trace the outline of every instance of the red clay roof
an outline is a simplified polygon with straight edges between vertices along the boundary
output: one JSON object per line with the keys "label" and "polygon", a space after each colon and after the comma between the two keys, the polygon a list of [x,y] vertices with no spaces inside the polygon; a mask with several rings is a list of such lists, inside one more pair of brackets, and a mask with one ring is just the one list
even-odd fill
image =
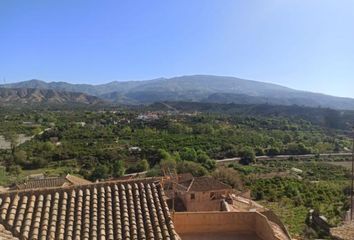
{"label": "red clay roof", "polygon": [[0,223],[15,236],[21,239],[137,239],[179,239],[174,229],[167,205],[164,199],[164,193],[159,183],[148,180],[122,181],[116,181],[74,186],[60,188],[38,189],[11,191],[4,193],[0,193]]}

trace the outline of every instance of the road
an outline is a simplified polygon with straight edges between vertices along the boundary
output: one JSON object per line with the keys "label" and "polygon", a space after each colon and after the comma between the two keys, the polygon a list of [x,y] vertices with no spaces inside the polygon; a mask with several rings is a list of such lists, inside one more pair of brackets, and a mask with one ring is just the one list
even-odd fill
{"label": "road", "polygon": [[[317,156],[318,156],[317,154],[307,154],[303,155],[278,155],[270,157],[271,156],[256,156],[256,159],[259,160],[286,160],[290,158],[291,157],[299,159],[306,159],[313,158]],[[352,154],[353,153],[349,153],[345,152],[347,153],[327,153],[319,154],[319,156],[320,157],[338,157],[343,156],[341,157],[351,156]],[[241,160],[241,158],[240,157],[236,157],[234,158],[229,158],[218,160],[216,160],[217,164],[223,164],[231,162],[237,162]]]}
{"label": "road", "polygon": [[[304,159],[313,158],[317,156],[316,154],[307,154],[303,155],[277,155],[272,157],[268,156],[256,156],[256,159],[259,160],[286,160],[292,157],[299,159]],[[353,155],[350,153],[325,153],[323,154],[319,154],[320,157],[338,157],[342,156],[344,157]],[[223,164],[227,163],[236,162],[240,161],[242,159],[240,157],[236,157],[234,158],[229,158],[218,160],[216,160],[217,164]],[[130,176],[143,175],[147,173],[147,171],[143,171],[145,172],[139,172],[127,174],[124,175],[125,177]]]}

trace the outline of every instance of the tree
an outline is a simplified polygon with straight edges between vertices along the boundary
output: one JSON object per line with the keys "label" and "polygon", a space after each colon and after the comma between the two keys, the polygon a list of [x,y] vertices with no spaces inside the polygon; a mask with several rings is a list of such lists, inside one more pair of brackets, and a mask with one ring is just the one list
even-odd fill
{"label": "tree", "polygon": [[287,154],[292,154],[296,155],[303,154],[307,154],[311,153],[311,149],[306,147],[303,143],[290,143],[289,145],[288,143],[286,150]]}
{"label": "tree", "polygon": [[272,148],[268,148],[267,151],[267,155],[270,156],[275,156],[280,154],[280,149],[276,147],[270,147]]}
{"label": "tree", "polygon": [[149,164],[147,160],[145,159],[142,160],[137,163],[136,170],[139,172],[143,172],[148,170],[149,168]]}
{"label": "tree", "polygon": [[215,160],[210,159],[210,158],[207,153],[201,150],[198,150],[197,153],[197,162],[201,163],[203,167],[204,167],[210,171],[216,168],[216,164]]}
{"label": "tree", "polygon": [[113,177],[120,177],[124,175],[125,171],[125,169],[124,162],[120,160],[117,160],[113,163],[112,172]]}
{"label": "tree", "polygon": [[177,165],[177,171],[179,174],[184,173],[190,173],[194,176],[197,177],[207,175],[208,173],[207,169],[204,168],[204,167],[197,163],[188,161],[182,161],[184,162],[179,162]]}
{"label": "tree", "polygon": [[265,152],[263,148],[261,147],[256,147],[255,152],[257,156],[261,156],[265,155]]}
{"label": "tree", "polygon": [[105,165],[101,164],[97,166],[92,173],[90,177],[91,180],[105,179],[109,177],[109,172],[110,172],[108,167]]}
{"label": "tree", "polygon": [[220,167],[212,173],[212,176],[222,182],[231,186],[236,189],[241,190],[243,189],[243,185],[239,172],[231,168],[221,167]]}
{"label": "tree", "polygon": [[197,151],[197,156],[196,158],[199,163],[206,163],[209,159],[210,161],[210,158],[204,151],[200,150]]}
{"label": "tree", "polygon": [[23,165],[27,159],[27,155],[25,151],[21,150],[16,150],[14,154],[14,159],[17,164]]}
{"label": "tree", "polygon": [[183,161],[185,160],[186,161],[196,161],[197,157],[197,154],[194,148],[190,148],[186,147],[181,151],[180,156]]}
{"label": "tree", "polygon": [[209,159],[204,163],[201,165],[210,171],[214,170],[215,168],[216,170],[216,161],[211,159]]}
{"label": "tree", "polygon": [[19,176],[21,174],[22,170],[20,166],[18,165],[12,165],[14,166],[9,166],[7,170],[11,175]]}
{"label": "tree", "polygon": [[181,161],[181,158],[179,152],[174,152],[172,156],[175,160],[177,162]]}
{"label": "tree", "polygon": [[193,131],[194,134],[208,134],[212,135],[214,132],[214,127],[213,129],[212,125],[208,124],[198,124],[194,126]]}
{"label": "tree", "polygon": [[222,144],[221,149],[224,153],[224,156],[228,158],[236,157],[238,154],[238,152],[236,146],[232,144]]}
{"label": "tree", "polygon": [[166,160],[171,159],[171,155],[164,149],[159,149],[158,152],[160,161],[162,160]]}
{"label": "tree", "polygon": [[42,168],[48,165],[48,160],[44,159],[46,158],[39,157],[36,157],[32,158],[29,166],[27,167],[31,168],[35,168],[34,169],[38,168]]}
{"label": "tree", "polygon": [[42,146],[42,151],[45,152],[50,152],[54,151],[55,147],[51,142],[45,142]]}
{"label": "tree", "polygon": [[132,129],[128,126],[124,127],[121,131],[121,135],[127,137],[125,136],[130,136],[132,132]]}
{"label": "tree", "polygon": [[162,169],[175,169],[176,167],[176,161],[174,159],[170,158],[168,159],[163,159],[160,163],[161,170]]}
{"label": "tree", "polygon": [[13,154],[13,157],[17,146],[19,143],[19,138],[18,134],[17,134],[13,132],[8,132],[4,134],[6,139],[8,139],[10,142],[12,156]]}
{"label": "tree", "polygon": [[256,156],[254,150],[250,147],[245,147],[240,150],[239,155],[241,158],[240,163],[243,164],[247,165],[254,162],[256,158]]}

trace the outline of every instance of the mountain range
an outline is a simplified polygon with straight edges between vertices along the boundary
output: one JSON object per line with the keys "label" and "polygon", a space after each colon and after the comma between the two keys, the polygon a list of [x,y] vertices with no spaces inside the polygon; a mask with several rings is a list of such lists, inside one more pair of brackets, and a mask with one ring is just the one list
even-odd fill
{"label": "mountain range", "polygon": [[0,104],[22,104],[45,103],[54,104],[69,103],[92,104],[97,104],[104,102],[100,98],[82,93],[76,92],[59,91],[50,89],[30,88],[0,88]]}
{"label": "mountain range", "polygon": [[97,97],[111,102],[129,104],[148,104],[161,101],[185,101],[200,102],[223,103],[254,104],[291,105],[332,108],[337,109],[347,109],[354,110],[354,99],[350,98],[336,97],[323,94],[296,90],[275,84],[237,78],[231,77],[204,75],[193,75],[169,78],[161,78],[149,80],[137,81],[116,81],[104,84],[97,85],[83,84],[73,84],[65,82],[47,82],[39,80],[31,80],[22,82],[0,85],[3,88],[30,89],[50,89],[58,92],[62,91],[69,92],[81,92],[85,94]]}

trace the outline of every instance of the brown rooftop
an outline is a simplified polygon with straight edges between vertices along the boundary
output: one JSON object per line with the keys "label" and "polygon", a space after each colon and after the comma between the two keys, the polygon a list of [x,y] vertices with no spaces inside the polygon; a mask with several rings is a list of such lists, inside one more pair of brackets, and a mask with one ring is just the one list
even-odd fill
{"label": "brown rooftop", "polygon": [[39,179],[32,179],[20,184],[15,185],[15,189],[22,190],[26,189],[43,188],[60,187],[64,186],[77,185],[87,184],[91,183],[91,182],[85,179],[81,178],[71,175],[68,174],[68,175],[60,177],[54,177]]}
{"label": "brown rooftop", "polygon": [[187,191],[196,192],[203,192],[221,190],[228,189],[232,189],[231,186],[230,186],[219,181],[212,177],[208,176],[204,176],[202,177],[197,177],[193,178],[190,180],[179,183],[181,185],[185,187],[186,187]]}
{"label": "brown rooftop", "polygon": [[66,180],[74,185],[82,185],[92,183],[92,182],[87,180],[83,178],[78,177],[70,174],[67,174],[65,178],[66,178]]}
{"label": "brown rooftop", "polygon": [[14,191],[0,194],[0,222],[7,230],[20,239],[137,239],[180,239],[175,231],[164,196],[163,191],[159,183],[151,180],[121,181],[116,181],[83,185],[60,188]]}
{"label": "brown rooftop", "polygon": [[178,177],[178,183],[182,183],[189,182],[194,178],[192,174],[190,173],[182,173],[184,174],[180,174],[176,177]]}

